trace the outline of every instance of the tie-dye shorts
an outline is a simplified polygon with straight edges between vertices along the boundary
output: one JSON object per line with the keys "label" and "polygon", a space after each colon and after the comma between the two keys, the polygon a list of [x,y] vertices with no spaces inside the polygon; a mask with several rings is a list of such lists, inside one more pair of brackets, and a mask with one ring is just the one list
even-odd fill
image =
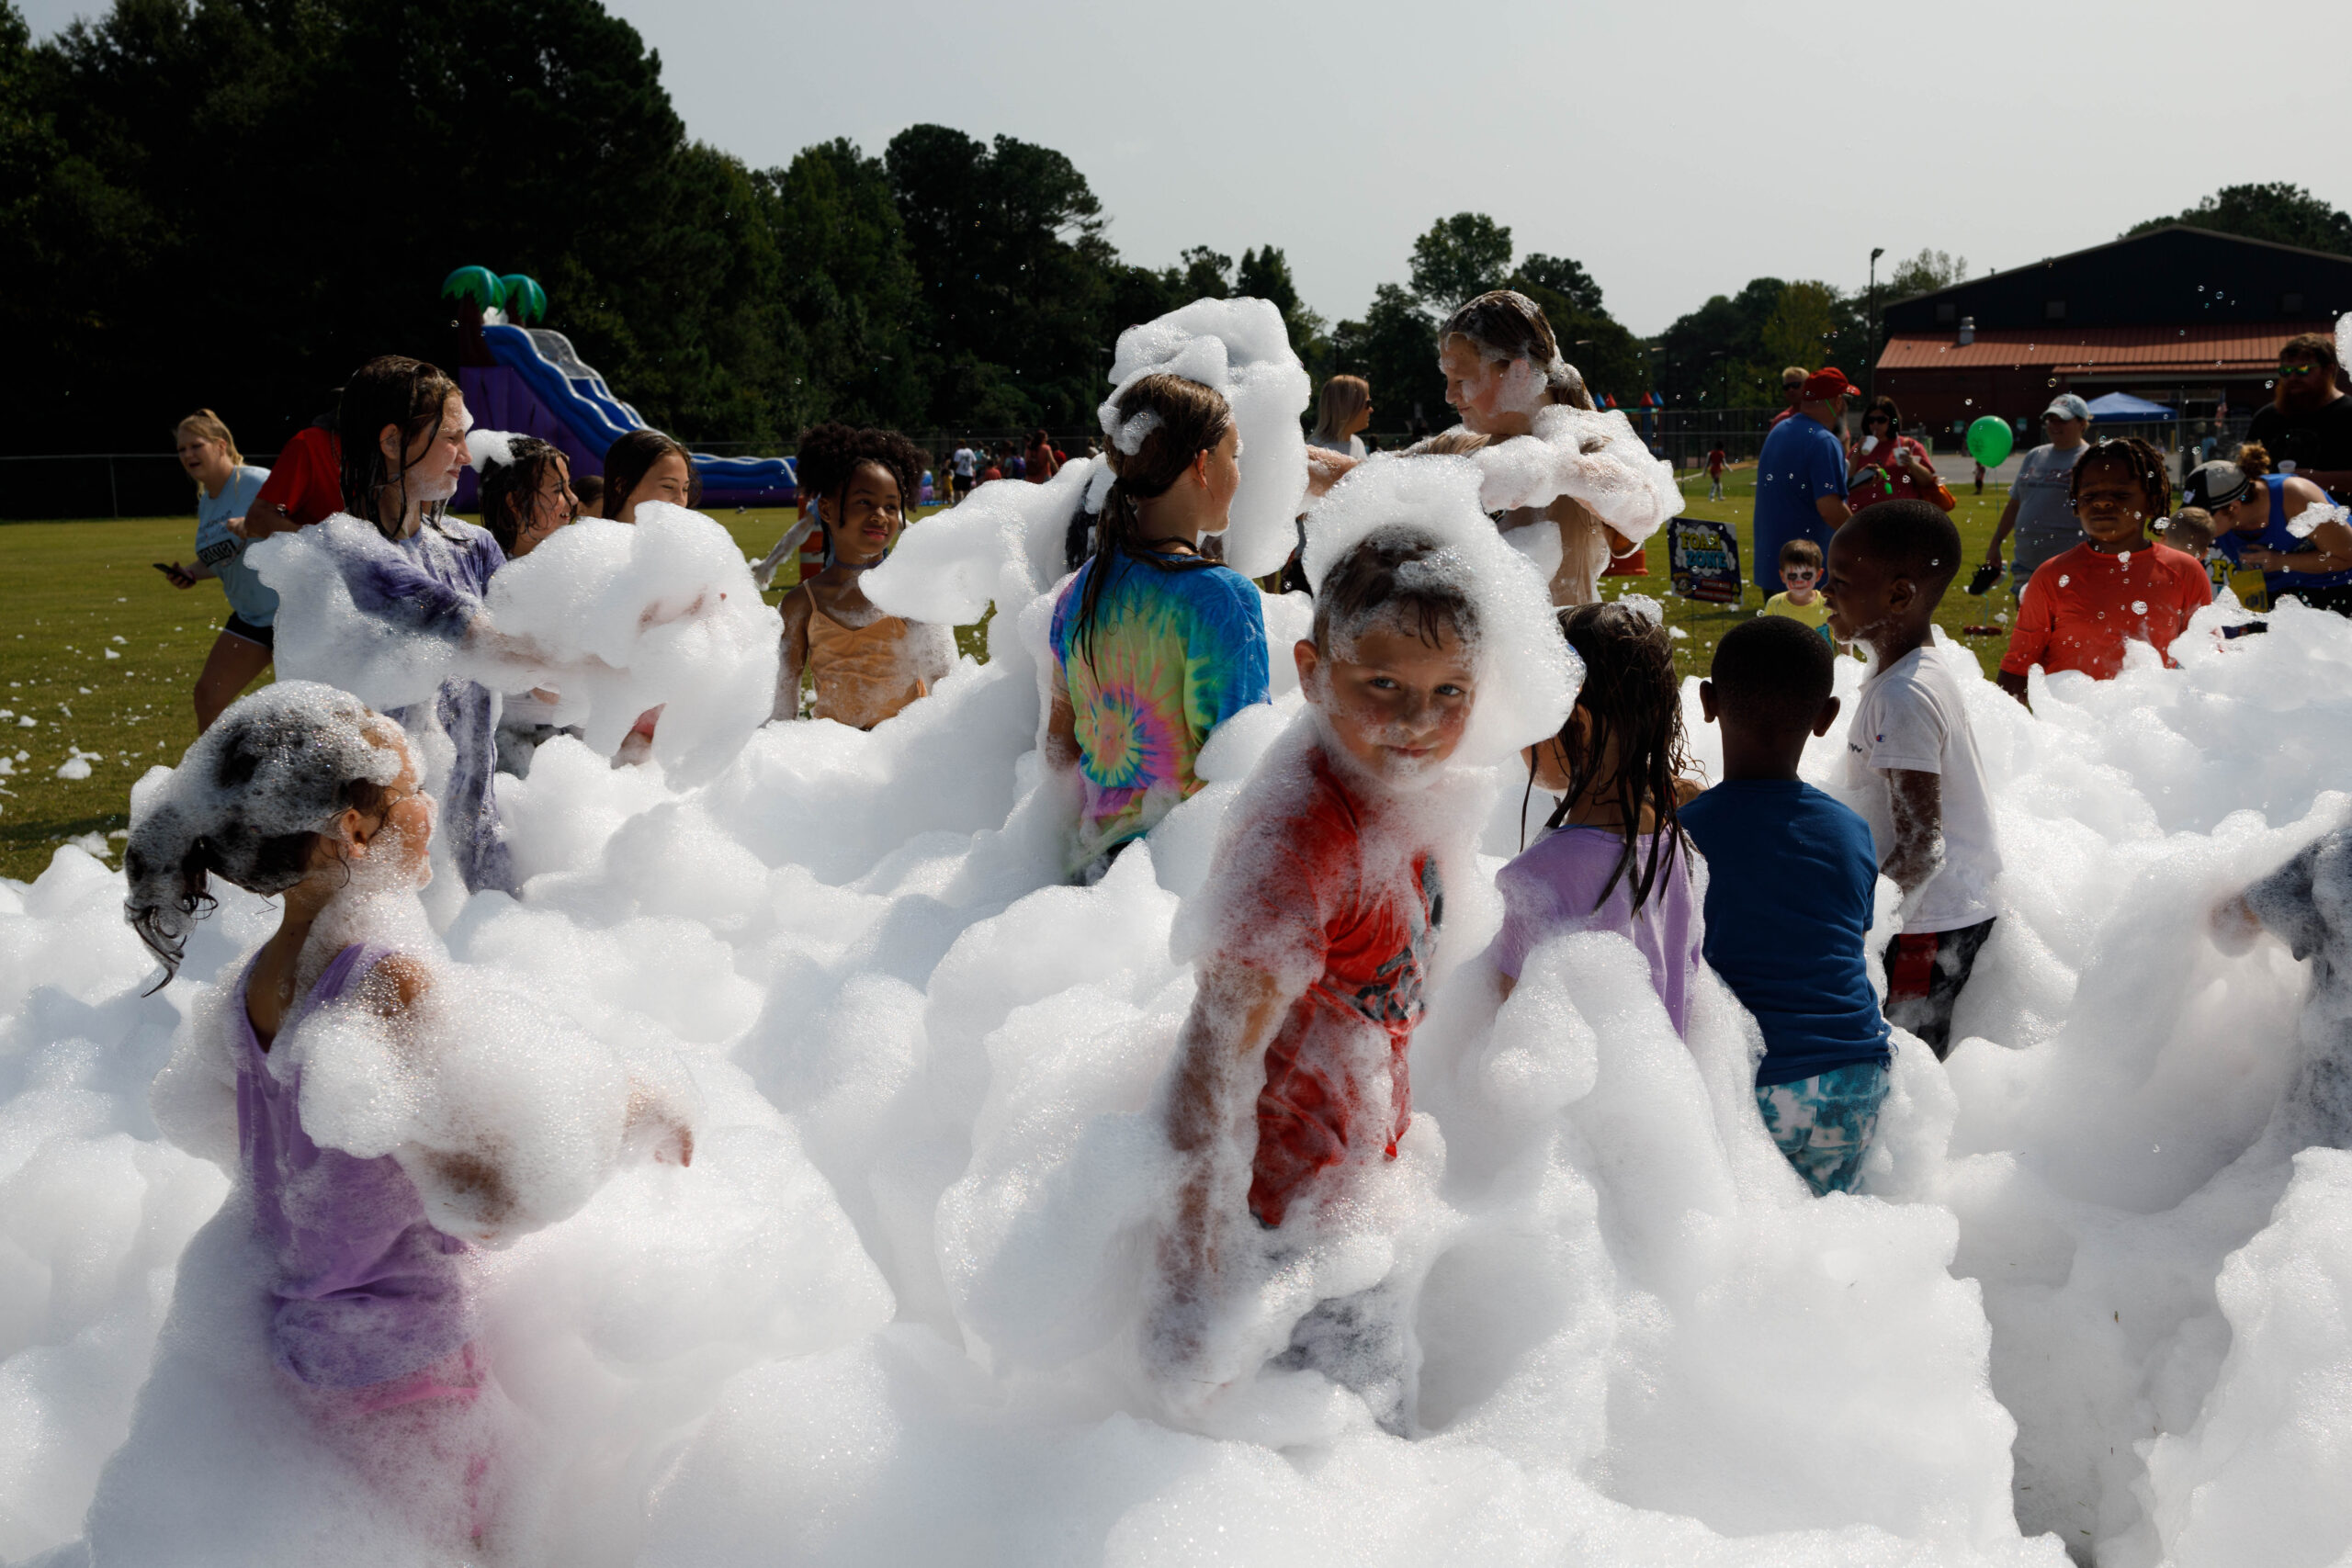
{"label": "tie-dye shorts", "polygon": [[1880,1110],[1888,1091],[1889,1067],[1883,1063],[1859,1063],[1801,1080],[1755,1088],[1756,1096],[1768,1133],[1816,1196],[1850,1190],[1875,1139]]}

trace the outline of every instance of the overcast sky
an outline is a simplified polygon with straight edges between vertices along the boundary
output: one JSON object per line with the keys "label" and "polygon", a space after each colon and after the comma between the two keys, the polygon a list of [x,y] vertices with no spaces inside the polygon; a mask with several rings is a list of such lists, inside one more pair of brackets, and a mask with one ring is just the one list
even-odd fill
{"label": "overcast sky", "polygon": [[[2352,130],[2342,109],[2352,48],[2352,3],[2306,0],[2225,8],[2179,3],[1846,7],[1704,3],[1302,6],[1276,0],[977,4],[910,0],[605,0],[661,51],[665,82],[692,134],[763,166],[837,135],[877,154],[895,132],[921,120],[1041,142],[1069,154],[1103,202],[1113,241],[1130,260],[1167,265],[1188,245],[1283,247],[1307,304],[1332,319],[1362,313],[1376,283],[1406,279],[1410,240],[1439,216],[1471,209],[1509,225],[1519,249],[1574,256],[1595,276],[1614,315],[1643,334],[1760,274],[1861,287],[1873,245],[1898,258],[1928,246],[1966,256],[1973,276],[2109,240],[2135,220],[2183,209],[2224,184],[2283,179],[2352,208]],[[90,0],[28,0],[37,32],[97,8]]]}

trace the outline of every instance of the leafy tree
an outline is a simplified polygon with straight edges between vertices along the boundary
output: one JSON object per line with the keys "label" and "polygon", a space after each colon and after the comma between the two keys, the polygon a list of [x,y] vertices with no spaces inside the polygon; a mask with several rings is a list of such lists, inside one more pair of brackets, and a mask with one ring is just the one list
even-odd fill
{"label": "leafy tree", "polygon": [[795,387],[789,408],[803,424],[823,417],[896,425],[922,423],[928,413],[929,393],[920,376],[912,325],[921,294],[885,168],[843,139],[803,149],[787,168],[758,175],[763,202],[786,264],[782,288],[792,326],[805,337],[806,378]]}
{"label": "leafy tree", "polygon": [[1102,393],[1110,344],[1104,329],[1116,256],[1103,237],[1100,201],[1068,157],[1053,150],[1000,135],[989,145],[944,126],[912,126],[891,140],[884,159],[923,298],[920,359],[932,388],[931,417],[934,423],[1078,423],[1090,414]]}
{"label": "leafy tree", "polygon": [[1916,256],[1898,263],[1883,286],[1878,298],[1882,303],[1939,289],[1963,280],[1968,273],[1965,257],[1955,258],[1943,252],[1924,247]]}
{"label": "leafy tree", "polygon": [[1601,289],[1577,261],[1532,252],[1517,266],[1512,286],[1523,288],[1532,284],[1559,297],[1577,312],[1596,317],[1605,314]]}
{"label": "leafy tree", "polygon": [[1381,427],[1393,430],[1406,427],[1416,414],[1432,428],[1442,428],[1453,421],[1444,399],[1444,383],[1435,366],[1435,321],[1424,311],[1412,292],[1394,283],[1377,286],[1373,301],[1363,321],[1342,321],[1333,330],[1325,374],[1342,373],[1360,375],[1370,381]]}
{"label": "leafy tree", "polygon": [[1758,338],[1765,358],[1815,369],[1827,363],[1835,351],[1837,291],[1825,283],[1797,280],[1784,288]]}
{"label": "leafy tree", "polygon": [[1245,250],[1236,275],[1235,292],[1241,297],[1265,299],[1282,313],[1291,345],[1303,361],[1312,366],[1328,353],[1324,320],[1301,301],[1283,251],[1270,244],[1260,249]]}
{"label": "leafy tree", "polygon": [[1788,286],[1783,280],[1769,276],[1753,279],[1736,296],[1714,295],[1697,310],[1678,319],[1657,339],[1657,385],[1672,403],[1705,406],[1756,406],[1758,400],[1767,406],[1780,403],[1779,375],[1787,359],[1768,365],[1762,334]]}
{"label": "leafy tree", "polygon": [[2284,183],[2228,186],[2177,215],[2151,219],[2134,226],[2120,236],[2125,238],[2177,223],[2251,238],[2352,256],[2352,217],[2299,186]]}
{"label": "leafy tree", "polygon": [[1204,246],[1196,246],[1182,252],[1181,289],[1187,300],[1204,298],[1226,299],[1232,294],[1233,259]]}
{"label": "leafy tree", "polygon": [[1510,230],[1481,213],[1463,212],[1439,220],[1415,241],[1411,254],[1410,273],[1413,292],[1423,305],[1442,315],[1479,294],[1502,286],[1510,273],[1513,248]]}

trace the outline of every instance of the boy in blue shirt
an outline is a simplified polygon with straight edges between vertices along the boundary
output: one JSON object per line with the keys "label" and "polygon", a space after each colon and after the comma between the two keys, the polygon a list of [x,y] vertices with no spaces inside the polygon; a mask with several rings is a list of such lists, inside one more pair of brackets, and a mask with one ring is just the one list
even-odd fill
{"label": "boy in blue shirt", "polygon": [[1699,694],[1704,716],[1722,727],[1725,781],[1684,806],[1679,819],[1708,863],[1703,956],[1760,1024],[1766,1049],[1755,1080],[1759,1111],[1777,1145],[1816,1194],[1849,1190],[1873,1142],[1889,1077],[1889,1032],[1869,979],[1864,949],[1879,871],[1871,829],[1858,813],[1797,777],[1806,737],[1826,735],[1839,713],[1832,690],[1835,653],[1821,637],[1792,618],[1765,617],[1740,623],[1723,637]]}

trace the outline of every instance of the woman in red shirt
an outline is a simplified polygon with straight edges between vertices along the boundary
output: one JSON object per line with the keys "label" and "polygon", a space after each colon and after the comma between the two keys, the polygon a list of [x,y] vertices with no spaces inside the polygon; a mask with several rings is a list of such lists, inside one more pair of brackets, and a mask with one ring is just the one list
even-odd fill
{"label": "woman in red shirt", "polygon": [[1926,447],[1917,439],[1901,434],[1899,410],[1892,398],[1879,397],[1871,402],[1862,420],[1863,436],[1849,446],[1849,503],[1856,509],[1889,498],[1925,500],[1941,505],[1938,498],[1939,481]]}
{"label": "woman in red shirt", "polygon": [[2035,570],[2021,598],[2018,617],[1997,678],[2001,688],[2025,703],[2029,671],[2038,663],[2048,672],[2075,669],[2101,681],[2115,677],[2123,668],[2126,641],[2147,641],[2170,663],[2167,650],[2198,608],[2211,602],[2213,587],[2202,561],[2146,536],[2147,523],[2166,513],[2171,491],[2162,455],[2143,440],[2128,438],[2094,444],[2075,464],[2069,481],[2075,515],[2089,540],[2048,560]]}

